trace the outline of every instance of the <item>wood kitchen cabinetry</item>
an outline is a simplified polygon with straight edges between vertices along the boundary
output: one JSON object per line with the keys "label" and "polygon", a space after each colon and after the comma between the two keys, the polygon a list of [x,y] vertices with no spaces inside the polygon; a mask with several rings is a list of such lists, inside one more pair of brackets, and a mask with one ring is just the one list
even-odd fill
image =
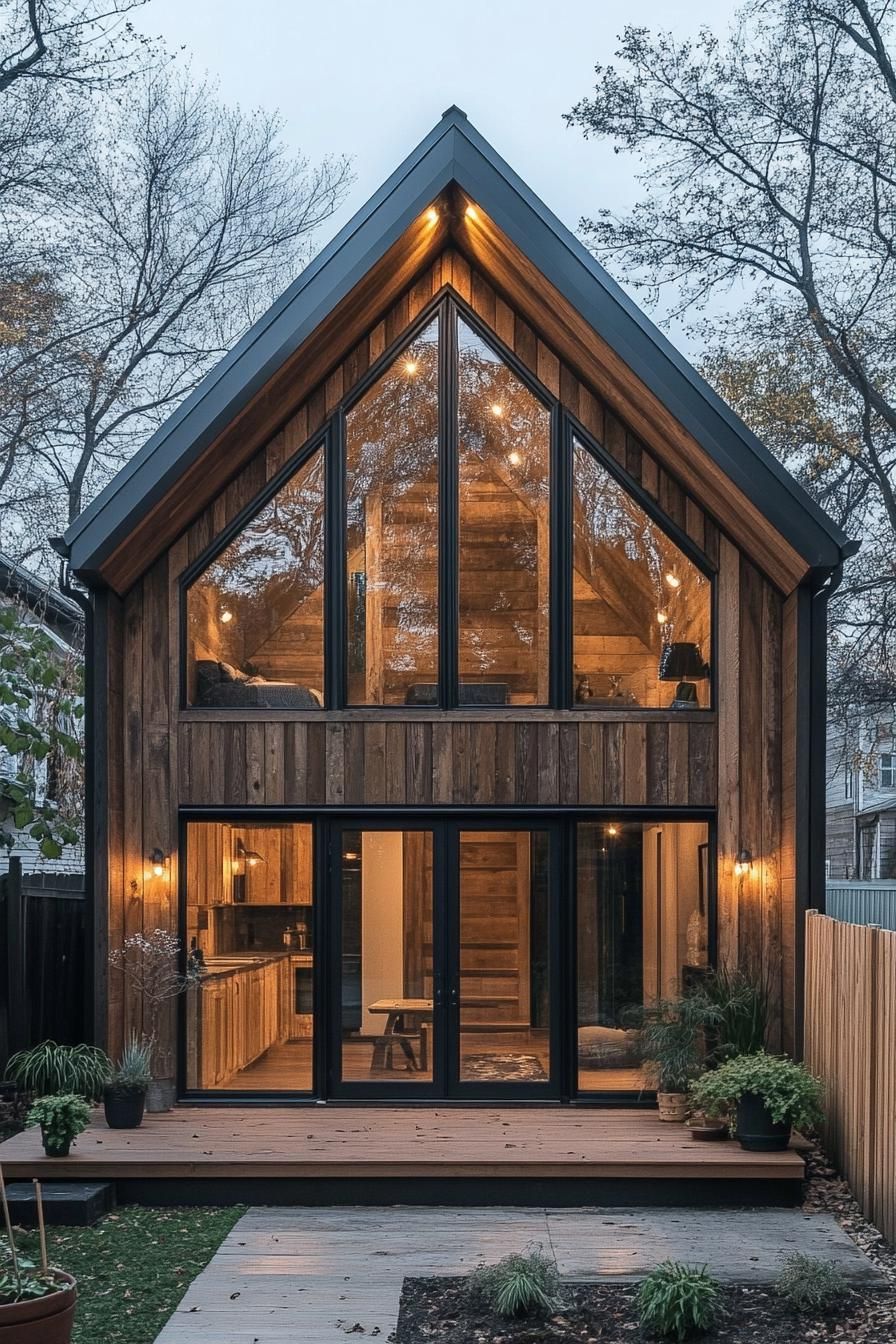
{"label": "wood kitchen cabinetry", "polygon": [[191,1008],[196,1020],[196,1038],[198,1045],[196,1064],[198,1088],[224,1087],[234,1075],[251,1064],[286,1035],[281,1023],[282,984],[287,958],[280,957],[258,964],[224,972],[211,971],[196,987],[190,989]]}

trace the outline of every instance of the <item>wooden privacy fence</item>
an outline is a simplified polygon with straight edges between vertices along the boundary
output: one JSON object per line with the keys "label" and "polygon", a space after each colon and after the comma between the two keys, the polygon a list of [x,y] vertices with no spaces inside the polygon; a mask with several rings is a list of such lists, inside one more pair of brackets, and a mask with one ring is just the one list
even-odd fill
{"label": "wooden privacy fence", "polygon": [[896,1241],[896,932],[843,922],[809,911],[806,928],[805,1023],[805,1061],[826,1083],[824,1146],[849,1183],[864,1212],[891,1242]]}

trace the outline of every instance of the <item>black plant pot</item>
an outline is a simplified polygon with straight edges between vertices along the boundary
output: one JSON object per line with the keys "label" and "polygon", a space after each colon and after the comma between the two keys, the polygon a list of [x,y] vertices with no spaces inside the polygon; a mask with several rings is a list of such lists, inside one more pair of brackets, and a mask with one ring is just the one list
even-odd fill
{"label": "black plant pot", "polygon": [[143,1119],[146,1096],[146,1089],[121,1089],[106,1085],[103,1096],[105,1117],[108,1127],[114,1129],[131,1129],[139,1127]]}
{"label": "black plant pot", "polygon": [[762,1097],[755,1093],[744,1093],[737,1102],[736,1117],[736,1136],[742,1148],[748,1151],[765,1152],[786,1150],[789,1144],[792,1129],[790,1122],[774,1122]]}
{"label": "black plant pot", "polygon": [[60,1142],[54,1142],[49,1139],[45,1127],[41,1124],[41,1133],[44,1150],[46,1157],[56,1157],[60,1158],[69,1157],[72,1138],[68,1138]]}

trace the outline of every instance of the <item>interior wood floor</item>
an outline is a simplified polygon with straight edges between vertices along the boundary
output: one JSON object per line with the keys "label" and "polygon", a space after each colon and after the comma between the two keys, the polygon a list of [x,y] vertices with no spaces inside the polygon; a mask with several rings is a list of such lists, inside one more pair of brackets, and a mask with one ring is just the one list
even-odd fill
{"label": "interior wood floor", "polygon": [[714,1179],[729,1178],[800,1180],[804,1163],[797,1152],[747,1153],[735,1142],[694,1143],[683,1125],[661,1123],[653,1110],[552,1107],[388,1105],[378,1106],[264,1106],[180,1106],[162,1115],[148,1115],[138,1130],[108,1130],[100,1110],[95,1111],[91,1125],[75,1142],[69,1158],[44,1157],[39,1128],[34,1126],[0,1145],[0,1160],[7,1180],[35,1178],[218,1177],[332,1178],[437,1176],[504,1177],[606,1177]]}
{"label": "interior wood floor", "polygon": [[[238,1071],[210,1090],[260,1092],[310,1092],[312,1088],[312,1041],[308,1039],[287,1042],[274,1046],[248,1067]],[[465,1033],[461,1039],[461,1078],[465,1077],[463,1063],[471,1058],[520,1056],[526,1061],[536,1058],[546,1076],[550,1070],[549,1049],[546,1033],[541,1030],[507,1033]],[[398,1048],[394,1051],[394,1067],[386,1072],[371,1070],[373,1043],[368,1040],[349,1041],[343,1044],[343,1080],[353,1082],[386,1081],[399,1084],[431,1081],[431,1069],[409,1071]],[[578,1084],[581,1092],[624,1092],[636,1094],[645,1087],[642,1072],[635,1068],[597,1068],[590,1065],[580,1068]],[[494,1067],[496,1079],[502,1073],[501,1066],[497,1060]]]}

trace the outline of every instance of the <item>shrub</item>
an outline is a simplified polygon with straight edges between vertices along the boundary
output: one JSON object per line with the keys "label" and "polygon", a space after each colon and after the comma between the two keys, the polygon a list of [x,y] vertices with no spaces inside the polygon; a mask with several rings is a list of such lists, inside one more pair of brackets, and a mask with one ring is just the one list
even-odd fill
{"label": "shrub", "polygon": [[9,1059],[6,1072],[9,1078],[17,1083],[20,1089],[46,1096],[52,1094],[77,1094],[89,1100],[98,1100],[112,1067],[110,1059],[101,1048],[82,1044],[74,1046],[60,1045],[53,1041],[45,1041],[29,1049],[15,1054]]}
{"label": "shrub", "polygon": [[692,996],[707,1007],[706,1017],[710,1027],[710,1054],[715,1064],[737,1056],[756,1053],[764,1048],[769,1015],[769,990],[767,979],[753,975],[748,969],[720,967],[708,973]]}
{"label": "shrub", "polygon": [[471,1275],[469,1281],[470,1292],[503,1318],[509,1318],[551,1313],[560,1305],[559,1276],[554,1262],[538,1248],[530,1248],[524,1253],[513,1253],[491,1266],[481,1265]]}
{"label": "shrub", "polygon": [[638,1052],[659,1092],[685,1093],[690,1083],[700,1071],[704,1054],[704,1031],[717,1017],[717,1010],[707,1001],[694,996],[679,1000],[661,1001],[635,1011],[629,1018],[639,1029]]}
{"label": "shrub", "polygon": [[775,1123],[789,1123],[799,1128],[806,1128],[819,1123],[822,1118],[821,1101],[824,1086],[802,1066],[785,1057],[759,1053],[735,1057],[700,1077],[691,1088],[691,1103],[713,1117],[737,1102],[742,1095],[752,1093],[761,1097]]}
{"label": "shrub", "polygon": [[637,1304],[642,1328],[653,1330],[665,1338],[683,1341],[693,1335],[707,1330],[714,1322],[718,1308],[720,1285],[707,1271],[705,1267],[690,1266],[669,1260],[659,1264],[644,1280],[637,1291]]}
{"label": "shrub", "polygon": [[63,1148],[87,1127],[90,1116],[90,1107],[83,1097],[76,1094],[63,1094],[37,1098],[28,1111],[27,1124],[40,1124],[44,1138],[45,1147]]}
{"label": "shrub", "polygon": [[775,1283],[775,1291],[795,1312],[803,1314],[823,1314],[829,1311],[842,1300],[849,1288],[845,1278],[836,1266],[821,1259],[796,1253],[789,1257]]}

